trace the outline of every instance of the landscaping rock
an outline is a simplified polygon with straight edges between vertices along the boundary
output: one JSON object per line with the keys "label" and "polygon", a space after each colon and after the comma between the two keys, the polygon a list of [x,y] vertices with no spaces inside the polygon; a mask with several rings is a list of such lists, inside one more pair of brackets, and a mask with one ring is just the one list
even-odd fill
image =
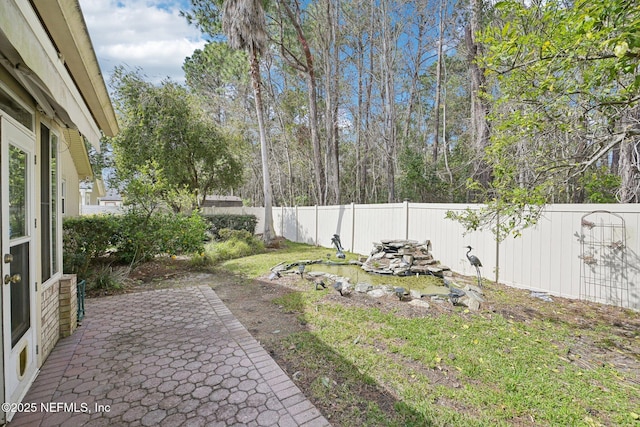
{"label": "landscaping rock", "polygon": [[379,243],[374,243],[374,248],[368,258],[361,266],[365,271],[380,274],[390,274],[401,276],[416,274],[428,274],[440,277],[450,276],[451,272],[449,267],[442,265],[435,259],[431,253],[431,242],[428,240],[422,243],[412,240],[384,240]]}
{"label": "landscaping rock", "polygon": [[367,295],[374,298],[379,298],[385,296],[389,294],[384,290],[379,288],[377,289],[372,289],[371,291],[367,292]]}
{"label": "landscaping rock", "polygon": [[363,283],[358,283],[355,287],[355,291],[358,292],[362,293],[366,293],[372,290],[373,290],[373,286],[371,284]]}
{"label": "landscaping rock", "polygon": [[415,290],[411,290],[410,293],[411,298],[414,299],[418,299],[422,298],[422,292]]}
{"label": "landscaping rock", "polygon": [[430,307],[429,303],[420,299],[412,299],[412,300],[408,302],[408,304],[419,307],[427,309],[431,308]]}
{"label": "landscaping rock", "polygon": [[477,286],[473,285],[467,284],[464,289],[468,292],[468,291],[472,291],[479,295],[483,295],[483,292],[481,288]]}
{"label": "landscaping rock", "polygon": [[468,296],[465,296],[458,300],[458,304],[463,305],[467,307],[471,310],[474,311],[478,311],[480,307],[480,302],[475,299]]}
{"label": "landscaping rock", "polygon": [[304,273],[306,276],[315,278],[324,276],[325,275],[323,272],[315,271],[309,271],[311,272],[306,272]]}

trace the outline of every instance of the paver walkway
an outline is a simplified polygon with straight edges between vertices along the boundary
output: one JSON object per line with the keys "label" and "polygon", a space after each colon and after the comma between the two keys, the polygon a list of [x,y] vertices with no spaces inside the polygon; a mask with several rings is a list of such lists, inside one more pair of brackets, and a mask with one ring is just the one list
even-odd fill
{"label": "paver walkway", "polygon": [[329,426],[328,422],[268,354],[231,313],[209,286],[192,287],[161,290],[86,300],[87,318],[73,335],[60,341],[49,357],[23,402],[45,403],[46,409],[40,406],[35,413],[17,413],[8,426],[230,426]]}

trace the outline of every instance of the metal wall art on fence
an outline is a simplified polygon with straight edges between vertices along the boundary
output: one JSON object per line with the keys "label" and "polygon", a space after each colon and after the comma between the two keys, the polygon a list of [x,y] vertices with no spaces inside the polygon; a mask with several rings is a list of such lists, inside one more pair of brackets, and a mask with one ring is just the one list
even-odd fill
{"label": "metal wall art on fence", "polygon": [[581,217],[581,253],[580,257],[582,261],[581,272],[581,299],[589,300],[625,307],[629,301],[628,262],[627,257],[626,234],[625,221],[620,215],[606,211],[594,211]]}

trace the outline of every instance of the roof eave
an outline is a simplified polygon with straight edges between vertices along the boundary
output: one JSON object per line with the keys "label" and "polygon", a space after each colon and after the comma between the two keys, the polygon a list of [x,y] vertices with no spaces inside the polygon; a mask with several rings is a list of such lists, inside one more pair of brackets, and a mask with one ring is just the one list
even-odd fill
{"label": "roof eave", "polygon": [[53,42],[60,53],[67,68],[100,129],[106,136],[114,136],[118,131],[117,119],[99,65],[78,0],[33,0],[33,4]]}

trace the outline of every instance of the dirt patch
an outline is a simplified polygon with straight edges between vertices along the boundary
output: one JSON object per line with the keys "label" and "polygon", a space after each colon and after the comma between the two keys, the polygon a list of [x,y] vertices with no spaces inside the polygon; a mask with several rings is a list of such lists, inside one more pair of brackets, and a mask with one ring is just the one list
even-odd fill
{"label": "dirt patch", "polygon": [[[314,370],[295,349],[286,344],[286,337],[309,329],[299,313],[290,312],[277,302],[278,298],[300,290],[298,277],[287,276],[271,281],[265,276],[256,280],[247,280],[222,271],[194,271],[188,260],[163,258],[141,266],[132,271],[124,287],[108,294],[133,292],[210,282],[216,293],[238,319],[332,423],[338,427],[362,423],[352,414],[367,411],[366,407],[356,408],[343,406],[337,399],[315,397],[319,378],[328,377],[340,384],[349,373],[337,366],[323,364],[323,371]],[[413,306],[392,296],[375,299],[355,292],[346,298],[332,292],[324,296],[325,301],[351,307],[374,308],[408,318],[435,316],[456,311],[461,317],[479,315],[489,318],[498,314],[515,322],[531,322],[539,319],[566,324],[579,331],[572,342],[558,343],[566,352],[566,358],[586,369],[592,368],[594,363],[608,364],[626,374],[627,380],[632,387],[638,387],[640,376],[640,314],[615,307],[555,297],[549,302],[531,296],[529,291],[489,283],[484,289],[486,302],[476,314],[465,311],[463,307],[454,307],[448,302],[431,302],[429,311]],[[361,401],[375,402],[385,414],[393,414],[402,404],[391,391],[382,389],[377,385],[364,381],[350,388],[349,393],[359,394]],[[436,383],[446,380],[450,387],[465,387],[452,371],[446,373],[427,369],[430,378]],[[599,340],[586,331],[596,330],[605,325],[612,333]],[[440,405],[453,407],[459,411],[465,411],[458,402],[444,402]],[[456,281],[473,283],[473,278],[455,277]],[[514,420],[513,425],[528,425],[529,420]]]}

